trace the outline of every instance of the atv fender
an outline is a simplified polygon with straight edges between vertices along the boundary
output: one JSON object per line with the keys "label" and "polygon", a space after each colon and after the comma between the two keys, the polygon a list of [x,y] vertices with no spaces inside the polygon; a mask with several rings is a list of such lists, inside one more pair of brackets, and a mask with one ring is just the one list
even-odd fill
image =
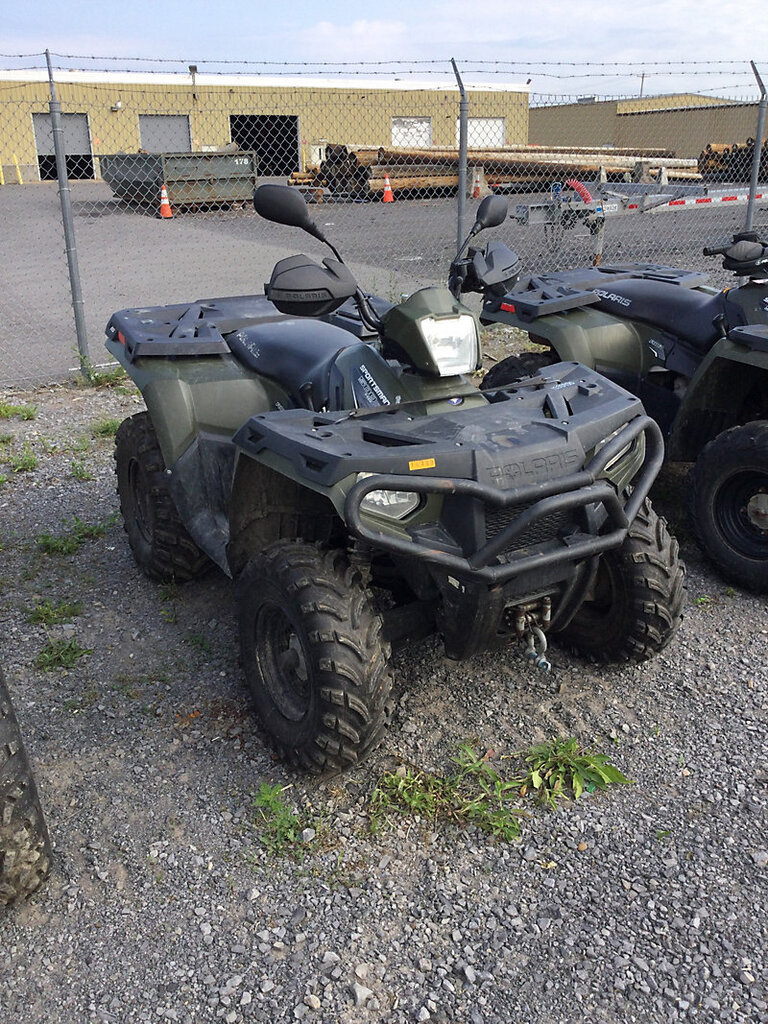
{"label": "atv fender", "polygon": [[768,418],[768,330],[764,327],[746,327],[736,329],[712,347],[700,365],[689,386],[667,440],[667,455],[670,460],[694,462],[704,446],[725,430],[752,420]]}
{"label": "atv fender", "polygon": [[552,347],[561,361],[576,361],[598,371],[618,369],[629,375],[641,375],[660,362],[659,356],[647,343],[647,334],[641,327],[629,321],[621,321],[590,306],[573,311],[553,314],[539,318],[530,323],[514,322],[520,329],[529,331],[531,340],[540,344],[547,343]]}

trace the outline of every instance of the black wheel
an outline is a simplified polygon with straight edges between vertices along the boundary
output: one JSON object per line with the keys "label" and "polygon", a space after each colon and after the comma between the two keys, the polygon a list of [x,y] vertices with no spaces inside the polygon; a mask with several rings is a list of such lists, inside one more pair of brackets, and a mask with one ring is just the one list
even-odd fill
{"label": "black wheel", "polygon": [[690,509],[695,535],[703,551],[726,577],[751,590],[763,593],[768,591],[768,421],[755,421],[723,432],[706,446],[698,457],[691,474]]}
{"label": "black wheel", "polygon": [[212,564],[191,538],[179,516],[166,482],[164,462],[149,414],[144,411],[123,421],[116,434],[115,454],[118,490],[124,525],[135,560],[146,576],[162,582],[189,580],[205,573]]}
{"label": "black wheel", "polygon": [[684,599],[684,564],[678,559],[678,543],[668,532],[665,519],[658,517],[647,499],[643,504],[621,547],[605,553],[600,560],[593,591],[568,625],[557,635],[565,644],[585,656],[601,661],[643,661],[659,652],[668,644],[681,622]]}
{"label": "black wheel", "polygon": [[36,891],[48,875],[51,862],[50,842],[30,764],[23,745],[18,724],[4,677],[0,669],[0,903],[9,904]]}
{"label": "black wheel", "polygon": [[260,719],[283,760],[314,773],[340,770],[361,760],[378,744],[389,722],[389,695],[392,681],[389,666],[390,647],[382,638],[382,622],[358,573],[349,566],[344,553],[296,541],[278,541],[253,558],[244,569],[239,585],[239,621],[242,662]]}
{"label": "black wheel", "polygon": [[491,367],[485,375],[481,385],[482,389],[502,388],[521,378],[537,374],[541,369],[554,363],[557,359],[550,350],[543,352],[526,352],[507,357]]}

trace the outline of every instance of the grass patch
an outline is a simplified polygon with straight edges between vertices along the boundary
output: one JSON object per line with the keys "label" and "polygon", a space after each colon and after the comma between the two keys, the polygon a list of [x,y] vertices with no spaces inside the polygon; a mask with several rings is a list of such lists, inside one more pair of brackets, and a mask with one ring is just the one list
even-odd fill
{"label": "grass patch", "polygon": [[8,466],[16,473],[34,471],[38,465],[38,459],[34,452],[28,443],[25,443],[21,452],[8,456],[5,461]]}
{"label": "grass patch", "polygon": [[518,779],[505,781],[489,763],[490,755],[479,755],[468,742],[460,746],[452,761],[456,768],[449,775],[441,776],[405,767],[381,777],[371,797],[371,830],[377,832],[392,811],[412,815],[434,824],[441,819],[461,826],[474,825],[488,834],[507,840],[516,839],[520,833],[520,819],[526,812],[512,803],[520,798]]}
{"label": "grass patch", "polygon": [[106,417],[102,417],[93,424],[91,428],[91,435],[95,438],[114,438],[121,423],[121,419]]}
{"label": "grass patch", "polygon": [[87,649],[80,646],[76,639],[72,638],[66,640],[59,638],[51,638],[38,655],[35,661],[35,666],[42,671],[51,671],[57,668],[71,668],[82,658],[93,653],[93,649]]}
{"label": "grass patch", "polygon": [[86,370],[87,374],[87,382],[91,387],[104,389],[113,388],[125,384],[128,379],[126,372],[122,367],[118,366],[112,368],[100,370],[92,366],[87,366]]}
{"label": "grass patch", "polygon": [[14,404],[3,401],[0,401],[0,419],[10,419],[16,417],[26,420],[31,420],[35,419],[37,411],[36,406],[28,404]]}
{"label": "grass patch", "polygon": [[309,819],[306,813],[295,813],[287,803],[283,795],[288,788],[279,784],[273,785],[263,782],[253,800],[252,805],[256,813],[255,824],[262,842],[270,854],[277,856],[290,852],[297,856],[302,851],[301,834],[309,825]]}
{"label": "grass patch", "polygon": [[94,480],[94,477],[87,468],[84,463],[78,460],[72,460],[70,464],[70,474],[73,479],[80,481],[90,481]]}
{"label": "grass patch", "polygon": [[506,841],[518,838],[521,831],[521,818],[530,815],[520,804],[529,796],[553,810],[564,800],[580,798],[583,793],[606,789],[609,785],[630,782],[603,754],[579,746],[577,739],[553,739],[521,753],[500,758],[504,761],[522,758],[523,766],[517,774],[505,779],[492,765],[493,751],[480,755],[471,743],[462,744],[452,760],[455,769],[443,776],[403,766],[396,771],[385,773],[379,780],[370,798],[370,828],[375,833],[388,821],[390,814],[410,815],[433,824],[446,821],[460,827],[475,826],[487,834]]}
{"label": "grass patch", "polygon": [[26,614],[27,621],[34,624],[52,625],[70,622],[73,618],[82,614],[83,608],[83,602],[75,602],[71,603],[61,602],[55,605],[47,599],[35,604]]}
{"label": "grass patch", "polygon": [[36,546],[42,553],[49,554],[70,555],[77,551],[82,544],[89,540],[97,539],[105,535],[109,529],[117,521],[117,513],[108,518],[104,523],[88,524],[74,516],[73,527],[63,535],[56,535],[42,533],[36,539]]}

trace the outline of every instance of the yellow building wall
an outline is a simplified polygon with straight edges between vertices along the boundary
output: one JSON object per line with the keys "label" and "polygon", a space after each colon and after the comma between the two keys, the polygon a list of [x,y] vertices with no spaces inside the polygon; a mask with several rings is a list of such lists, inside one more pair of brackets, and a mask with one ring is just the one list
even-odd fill
{"label": "yellow building wall", "polygon": [[[57,82],[56,89],[63,113],[87,114],[93,155],[140,150],[139,114],[177,114],[189,116],[193,151],[224,147],[230,142],[230,114],[266,114],[298,116],[302,147],[308,159],[310,147],[322,140],[348,145],[390,146],[393,117],[431,117],[433,147],[455,147],[459,102],[458,90],[362,88],[299,86],[193,85],[191,78],[188,83],[154,84],[117,80],[105,82]],[[0,78],[0,163],[7,169],[14,155],[37,178],[37,159],[32,114],[49,112],[48,83],[41,81],[13,84]],[[528,95],[526,91],[469,90],[470,117],[505,117],[507,144],[526,143],[528,136]]]}

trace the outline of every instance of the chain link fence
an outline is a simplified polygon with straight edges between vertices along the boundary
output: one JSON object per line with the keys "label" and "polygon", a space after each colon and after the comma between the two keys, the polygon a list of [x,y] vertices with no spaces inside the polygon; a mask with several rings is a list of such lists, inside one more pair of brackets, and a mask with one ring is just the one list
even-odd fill
{"label": "chain link fence", "polygon": [[[640,261],[707,269],[718,286],[727,282],[717,263],[703,258],[701,249],[743,228],[749,207],[757,230],[766,231],[768,158],[762,154],[758,185],[747,207],[760,112],[758,89],[740,99],[697,92],[699,79],[677,75],[671,92],[657,76],[658,95],[616,98],[531,92],[524,80],[464,85],[466,160],[461,160],[461,83],[450,66],[427,84],[393,74],[354,78],[202,74],[191,64],[182,74],[53,71],[60,110],[59,133],[66,178],[59,183],[48,76],[44,70],[0,72],[0,209],[5,247],[0,294],[0,385],[11,386],[63,379],[80,368],[81,360],[101,364],[104,325],[116,309],[262,291],[275,260],[297,251],[320,253],[321,247],[299,231],[270,224],[255,215],[251,201],[254,186],[269,181],[287,183],[305,195],[314,216],[365,288],[388,298],[445,280],[458,238],[469,230],[479,198],[493,191],[508,196],[510,218],[494,234],[519,253],[527,274],[597,262]],[[82,316],[76,332],[69,270],[74,256],[80,273]],[[62,228],[62,208],[69,206],[72,232]]]}

